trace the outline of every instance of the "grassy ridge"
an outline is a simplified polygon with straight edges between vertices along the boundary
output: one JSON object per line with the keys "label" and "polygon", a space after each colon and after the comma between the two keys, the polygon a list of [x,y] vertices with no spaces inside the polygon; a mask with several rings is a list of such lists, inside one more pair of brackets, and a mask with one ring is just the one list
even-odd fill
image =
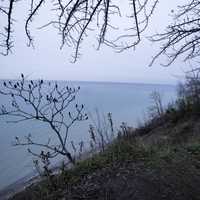
{"label": "grassy ridge", "polygon": [[[76,200],[138,200],[158,200],[162,199],[171,200],[200,200],[200,109],[200,93],[197,86],[200,86],[200,82],[194,82],[189,79],[183,87],[176,102],[168,106],[166,110],[160,108],[161,104],[157,104],[156,113],[149,120],[139,127],[135,129],[129,127],[123,126],[122,130],[114,140],[101,152],[89,158],[79,162],[71,169],[62,169],[60,174],[51,176],[48,180],[44,180],[27,188],[10,199],[14,200],[31,199],[35,200],[42,199],[55,200],[59,199]],[[154,100],[160,100],[158,94]],[[193,86],[195,86],[194,94],[192,91]]]}
{"label": "grassy ridge", "polygon": [[187,199],[200,199],[200,139],[199,135],[200,119],[196,117],[188,117],[190,118],[180,119],[175,123],[165,121],[165,125],[159,124],[146,134],[139,136],[137,132],[144,131],[144,126],[140,129],[130,131],[125,135],[121,135],[111,143],[105,151],[96,155],[91,158],[78,162],[74,169],[65,170],[59,175],[52,177],[52,184],[48,181],[44,181],[26,189],[25,191],[15,195],[12,199],[93,199],[146,199],[178,199],[182,200]]}

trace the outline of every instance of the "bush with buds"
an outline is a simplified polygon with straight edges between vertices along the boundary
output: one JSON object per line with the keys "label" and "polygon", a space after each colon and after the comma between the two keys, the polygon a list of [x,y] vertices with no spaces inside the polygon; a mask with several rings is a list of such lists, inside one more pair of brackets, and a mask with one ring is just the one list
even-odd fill
{"label": "bush with buds", "polygon": [[[73,102],[77,94],[81,87],[73,88],[66,86],[59,86],[56,82],[54,83],[41,80],[34,81],[30,80],[31,81],[25,80],[24,74],[21,74],[21,79],[18,81],[7,81],[3,82],[3,86],[0,92],[1,95],[7,96],[12,99],[10,107],[1,104],[0,112],[0,116],[5,116],[5,115],[14,117],[14,120],[11,122],[18,122],[34,120],[46,123],[56,136],[58,140],[58,144],[53,143],[49,138],[46,143],[41,143],[35,142],[30,134],[23,140],[16,136],[14,145],[19,145],[28,146],[28,150],[32,155],[36,156],[41,159],[44,159],[44,157],[48,160],[57,156],[57,155],[61,155],[65,157],[69,161],[74,164],[75,160],[71,152],[67,148],[68,136],[70,128],[77,122],[83,121],[88,119],[88,115],[84,113],[84,106],[75,104],[74,112],[68,112],[69,108],[73,106]],[[32,146],[37,146],[42,149],[40,153],[34,152],[30,147]]]}

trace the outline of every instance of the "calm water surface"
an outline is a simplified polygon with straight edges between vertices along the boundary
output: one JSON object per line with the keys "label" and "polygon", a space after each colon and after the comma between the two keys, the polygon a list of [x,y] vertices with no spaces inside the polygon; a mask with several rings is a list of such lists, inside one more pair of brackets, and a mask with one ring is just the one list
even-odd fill
{"label": "calm water surface", "polygon": [[[86,112],[91,114],[95,119],[95,111],[97,108],[100,114],[105,114],[111,111],[116,130],[118,128],[121,122],[125,122],[129,125],[133,126],[137,126],[138,122],[143,120],[146,111],[151,102],[149,96],[151,92],[156,90],[161,93],[165,105],[169,102],[175,99],[175,86],[165,85],[138,84],[120,83],[110,83],[76,82],[58,82],[58,84],[64,85],[80,86],[81,89],[74,103],[84,104]],[[6,123],[7,117],[1,117],[0,120],[0,190],[7,186],[24,177],[29,175],[33,170],[33,159],[24,147],[13,147],[12,142],[16,136],[22,137],[30,133],[33,135],[36,141],[43,141],[51,134],[51,130],[46,125],[33,122],[13,123]],[[81,141],[85,141],[89,138],[88,129],[89,124],[92,124],[91,119],[77,124],[70,132],[69,141],[73,140],[76,144]],[[9,103],[9,99],[6,97],[0,96],[0,105]],[[2,80],[0,84],[2,88]]]}

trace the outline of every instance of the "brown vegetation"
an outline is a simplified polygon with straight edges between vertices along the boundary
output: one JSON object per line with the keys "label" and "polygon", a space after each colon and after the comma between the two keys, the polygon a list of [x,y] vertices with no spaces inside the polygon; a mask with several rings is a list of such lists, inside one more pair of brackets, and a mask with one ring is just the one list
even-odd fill
{"label": "brown vegetation", "polygon": [[[143,125],[135,129],[128,127],[123,124],[117,138],[110,143],[105,150],[92,157],[78,163],[74,168],[64,170],[58,175],[52,177],[54,181],[54,188],[45,180],[28,188],[24,191],[17,194],[11,200],[34,199],[65,199],[72,200],[85,199],[92,200],[96,199],[101,200],[158,200],[162,199],[185,200],[199,200],[200,194],[199,188],[200,184],[200,125],[199,112],[194,112],[193,106],[197,106],[195,98],[189,98],[191,93],[184,92],[184,97],[179,95],[177,101],[164,110],[162,114],[151,119]],[[187,89],[187,84],[185,84],[183,89]]]}

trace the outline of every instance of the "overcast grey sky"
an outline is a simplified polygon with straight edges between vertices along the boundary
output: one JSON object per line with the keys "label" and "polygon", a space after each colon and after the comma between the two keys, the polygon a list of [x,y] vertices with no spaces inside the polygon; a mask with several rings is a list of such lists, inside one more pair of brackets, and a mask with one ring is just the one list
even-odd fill
{"label": "overcast grey sky", "polygon": [[[180,60],[177,60],[171,67],[162,67],[158,64],[163,60],[158,60],[152,67],[148,67],[152,57],[158,50],[159,46],[150,42],[144,38],[142,42],[137,46],[136,50],[129,50],[118,54],[108,47],[103,47],[100,51],[96,51],[93,45],[96,41],[86,41],[88,44],[84,43],[81,51],[83,56],[74,64],[70,63],[70,59],[71,49],[65,48],[61,52],[59,48],[59,38],[52,28],[48,28],[44,30],[37,31],[34,33],[35,39],[35,49],[29,48],[26,45],[26,39],[24,33],[24,29],[20,23],[16,26],[15,37],[15,46],[13,50],[13,53],[6,57],[0,56],[0,78],[3,79],[7,78],[9,79],[18,78],[21,72],[27,75],[32,79],[42,78],[46,79],[67,80],[96,81],[132,82],[159,83],[176,83],[179,76],[183,75],[183,71],[188,67]],[[157,31],[163,30],[170,21],[171,18],[169,17],[170,11],[176,7],[178,3],[184,2],[185,0],[173,1],[161,0],[153,16],[148,30],[146,31],[145,36],[147,36]],[[35,20],[38,24],[42,24],[46,15],[41,15],[43,16],[38,15]],[[18,7],[17,20],[20,21],[20,13],[24,8]]]}

